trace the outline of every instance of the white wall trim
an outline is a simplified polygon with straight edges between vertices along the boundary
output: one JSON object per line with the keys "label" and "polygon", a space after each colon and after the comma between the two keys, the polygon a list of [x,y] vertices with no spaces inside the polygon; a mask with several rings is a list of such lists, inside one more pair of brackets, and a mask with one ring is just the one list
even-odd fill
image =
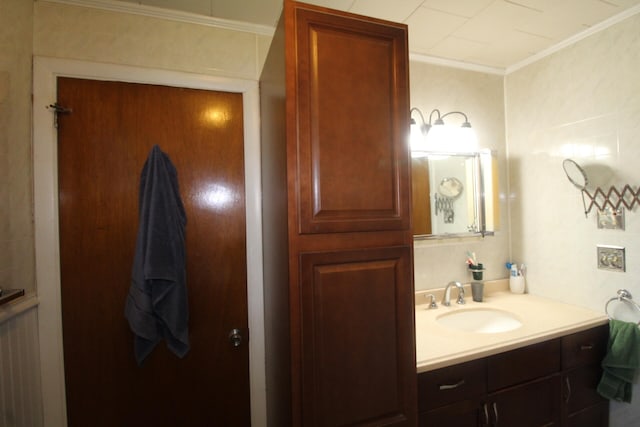
{"label": "white wall trim", "polygon": [[246,202],[248,320],[251,336],[249,343],[251,408],[252,427],[266,426],[266,401],[262,256],[262,245],[259,110],[259,91],[257,82],[253,81],[187,73],[44,57],[34,57],[33,154],[37,293],[40,305],[38,313],[44,420],[47,427],[62,427],[67,426],[64,374],[60,288],[57,170],[57,135],[52,123],[52,114],[46,107],[56,101],[57,87],[56,80],[58,76],[152,84],[242,93],[244,114],[244,139]]}
{"label": "white wall trim", "polygon": [[640,13],[640,5],[636,5],[591,27],[529,57],[521,61],[504,68],[493,67],[442,58],[416,53],[410,53],[410,60],[413,61],[445,66],[453,68],[499,75],[505,76],[520,69],[566,48],[590,36],[606,29]]}
{"label": "white wall trim", "polygon": [[[197,14],[114,0],[39,0],[45,2],[56,3],[145,16],[208,26],[269,36],[273,36],[275,27],[225,19]],[[612,17],[521,61],[504,68],[487,66],[461,61],[442,58],[414,52],[410,52],[410,60],[420,62],[460,69],[504,76],[565,48],[579,41],[618,23],[640,12],[640,4]]]}
{"label": "white wall trim", "polygon": [[18,298],[13,301],[6,303],[0,307],[0,326],[3,323],[8,321],[37,306],[39,302],[35,293],[28,293],[23,296]]}
{"label": "white wall trim", "polygon": [[412,61],[444,66],[453,68],[498,75],[505,76],[505,69],[501,68],[486,66],[477,64],[454,60],[436,57],[428,55],[416,53],[410,53],[409,59]]}
{"label": "white wall trim", "polygon": [[39,0],[46,2],[63,4],[131,14],[201,25],[237,31],[248,32],[268,36],[272,36],[275,31],[275,27],[225,19],[192,13],[149,6],[127,2],[110,0]]}

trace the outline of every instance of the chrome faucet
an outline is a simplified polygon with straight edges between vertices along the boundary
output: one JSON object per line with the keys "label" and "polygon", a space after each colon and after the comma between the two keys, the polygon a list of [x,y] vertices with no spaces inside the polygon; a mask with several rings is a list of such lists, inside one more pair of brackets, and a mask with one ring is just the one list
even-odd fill
{"label": "chrome faucet", "polygon": [[461,283],[456,281],[453,281],[448,283],[446,287],[444,292],[444,296],[442,301],[442,305],[446,306],[450,306],[450,297],[451,287],[454,286],[458,288],[458,295],[457,304],[465,304],[464,295],[464,289]]}

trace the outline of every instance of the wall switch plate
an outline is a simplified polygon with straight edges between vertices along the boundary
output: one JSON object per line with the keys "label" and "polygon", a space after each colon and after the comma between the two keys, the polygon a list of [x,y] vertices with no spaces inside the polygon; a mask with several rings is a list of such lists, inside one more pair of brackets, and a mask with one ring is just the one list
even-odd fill
{"label": "wall switch plate", "polygon": [[614,229],[625,230],[625,212],[624,208],[614,209],[608,206],[601,210],[599,208],[597,211],[597,229]]}
{"label": "wall switch plate", "polygon": [[623,247],[603,245],[597,245],[597,256],[598,268],[611,271],[625,272],[625,248]]}

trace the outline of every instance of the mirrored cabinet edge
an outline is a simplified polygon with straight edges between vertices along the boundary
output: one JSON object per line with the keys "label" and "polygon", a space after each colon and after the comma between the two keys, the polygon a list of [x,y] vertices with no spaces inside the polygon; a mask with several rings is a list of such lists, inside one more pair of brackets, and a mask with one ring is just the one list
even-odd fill
{"label": "mirrored cabinet edge", "polygon": [[499,202],[499,184],[497,150],[482,149],[477,151],[463,152],[412,152],[412,210],[414,239],[420,240],[486,236],[493,235],[499,228],[500,217]]}

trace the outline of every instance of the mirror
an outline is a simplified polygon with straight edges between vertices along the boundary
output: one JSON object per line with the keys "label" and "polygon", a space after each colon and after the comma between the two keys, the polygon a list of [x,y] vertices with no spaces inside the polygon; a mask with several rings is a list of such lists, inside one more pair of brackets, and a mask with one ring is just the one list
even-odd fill
{"label": "mirror", "polygon": [[442,178],[438,187],[438,192],[440,195],[454,199],[457,199],[461,194],[463,190],[463,186],[461,182],[457,178],[453,177],[446,178]]}
{"label": "mirror", "polygon": [[585,190],[588,184],[588,180],[586,174],[582,168],[578,163],[571,159],[565,159],[562,164],[566,175],[570,182],[577,188],[581,190]]}
{"label": "mirror", "polygon": [[[589,182],[586,174],[584,170],[578,163],[571,159],[564,159],[562,165],[565,173],[568,179],[577,189],[581,190],[581,194],[585,216],[586,218],[590,209],[591,208],[587,209],[586,201],[585,196],[587,186]],[[603,207],[607,205],[605,204]],[[611,207],[613,208],[613,204]]]}
{"label": "mirror", "polygon": [[487,149],[475,152],[461,153],[424,152],[422,156],[412,158],[413,233],[415,238],[442,238],[493,234],[497,228],[499,215],[498,207],[497,176],[497,164],[494,153]]}

